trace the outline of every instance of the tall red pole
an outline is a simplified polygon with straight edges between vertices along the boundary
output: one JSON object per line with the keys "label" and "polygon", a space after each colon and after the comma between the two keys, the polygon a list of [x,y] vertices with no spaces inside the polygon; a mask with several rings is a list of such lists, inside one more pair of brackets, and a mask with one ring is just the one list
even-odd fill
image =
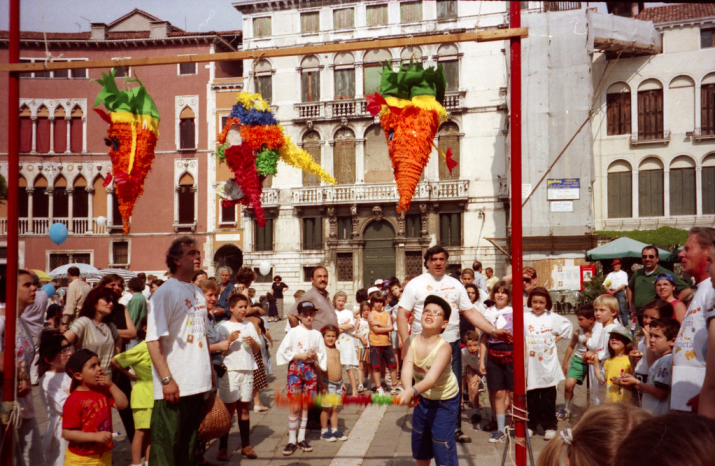
{"label": "tall red pole", "polygon": [[[18,250],[18,191],[19,169],[19,73],[10,71],[8,86],[8,131],[7,135],[8,149],[8,190],[7,247],[6,286],[6,322],[5,332],[3,386],[3,402],[10,402],[14,400],[15,376],[15,344],[17,304]],[[19,63],[20,35],[20,0],[9,0],[9,63]],[[11,466],[14,441],[13,436],[13,429],[7,429],[7,436],[4,440],[0,460],[3,466]]]}
{"label": "tall red pole", "polygon": [[[521,37],[511,37],[510,42],[510,80],[511,88],[510,117],[511,141],[511,238],[513,303],[514,359],[514,407],[518,415],[526,411],[526,390],[524,357],[523,304],[523,281],[522,214],[522,132],[521,123],[522,119],[521,72]],[[526,466],[527,454],[525,442],[526,423],[517,419],[515,423],[516,434],[515,453],[516,466]],[[510,1],[510,28],[521,28],[520,13],[520,1]]]}

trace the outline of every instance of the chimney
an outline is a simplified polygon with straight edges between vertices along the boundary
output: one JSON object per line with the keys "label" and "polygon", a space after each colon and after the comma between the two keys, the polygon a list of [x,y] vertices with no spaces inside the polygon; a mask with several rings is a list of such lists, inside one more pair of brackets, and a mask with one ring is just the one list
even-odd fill
{"label": "chimney", "polygon": [[167,21],[150,21],[150,39],[163,39],[167,37],[171,27],[170,23]]}
{"label": "chimney", "polygon": [[91,23],[91,40],[106,40],[107,25],[104,23]]}

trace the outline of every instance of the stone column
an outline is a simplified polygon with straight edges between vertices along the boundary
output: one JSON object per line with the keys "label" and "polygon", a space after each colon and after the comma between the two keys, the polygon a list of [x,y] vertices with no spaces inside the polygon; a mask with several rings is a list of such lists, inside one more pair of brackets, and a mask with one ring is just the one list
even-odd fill
{"label": "stone column", "polygon": [[55,121],[54,116],[49,116],[48,119],[50,123],[50,142],[49,153],[54,153],[54,129]]}
{"label": "stone column", "polygon": [[70,146],[71,148],[71,139],[70,141],[71,135],[71,115],[67,115],[66,117],[65,115],[66,125],[66,148],[65,153],[70,153],[71,151]]}
{"label": "stone column", "polygon": [[88,227],[86,232],[87,234],[94,233],[94,220],[93,203],[94,191],[93,187],[88,185],[85,190],[88,194]]}
{"label": "stone column", "polygon": [[36,115],[31,117],[32,125],[32,137],[31,152],[36,152],[37,123],[37,119]]}
{"label": "stone column", "polygon": [[356,184],[363,184],[365,181],[365,139],[356,139]]}
{"label": "stone column", "polygon": [[108,187],[106,191],[107,193],[107,228],[114,226],[114,221],[113,214],[114,212],[113,207],[113,199],[112,195],[114,192],[114,187]]}
{"label": "stone column", "polygon": [[74,234],[73,213],[73,199],[74,187],[67,187],[66,189],[68,197],[68,230],[69,234]]}
{"label": "stone column", "polygon": [[53,221],[54,213],[53,204],[54,194],[53,196],[54,188],[52,187],[48,187],[46,191],[46,192],[48,196],[48,209],[49,225],[53,225]]}
{"label": "stone column", "polygon": [[26,188],[28,199],[28,233],[34,233],[33,216],[33,204],[34,188],[30,187]]}

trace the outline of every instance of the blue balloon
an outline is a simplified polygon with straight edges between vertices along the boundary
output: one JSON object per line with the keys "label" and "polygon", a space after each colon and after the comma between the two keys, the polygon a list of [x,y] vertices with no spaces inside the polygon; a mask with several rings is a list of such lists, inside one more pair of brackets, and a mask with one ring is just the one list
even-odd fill
{"label": "blue balloon", "polygon": [[55,290],[56,291],[54,286],[48,283],[49,284],[45,284],[41,289],[49,296],[47,297],[51,297],[55,294]]}
{"label": "blue balloon", "polygon": [[55,244],[59,245],[63,243],[67,239],[68,235],[68,230],[66,226],[62,223],[54,223],[49,229],[49,234],[50,238]]}

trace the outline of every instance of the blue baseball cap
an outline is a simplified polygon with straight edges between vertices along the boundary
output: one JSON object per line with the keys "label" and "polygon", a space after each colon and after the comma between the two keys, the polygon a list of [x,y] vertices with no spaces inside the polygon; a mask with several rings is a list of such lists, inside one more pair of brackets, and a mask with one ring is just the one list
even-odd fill
{"label": "blue baseball cap", "polygon": [[673,284],[673,285],[677,285],[675,278],[672,273],[668,273],[662,272],[664,273],[659,273],[655,278],[654,282],[654,286],[659,280],[667,280]]}

